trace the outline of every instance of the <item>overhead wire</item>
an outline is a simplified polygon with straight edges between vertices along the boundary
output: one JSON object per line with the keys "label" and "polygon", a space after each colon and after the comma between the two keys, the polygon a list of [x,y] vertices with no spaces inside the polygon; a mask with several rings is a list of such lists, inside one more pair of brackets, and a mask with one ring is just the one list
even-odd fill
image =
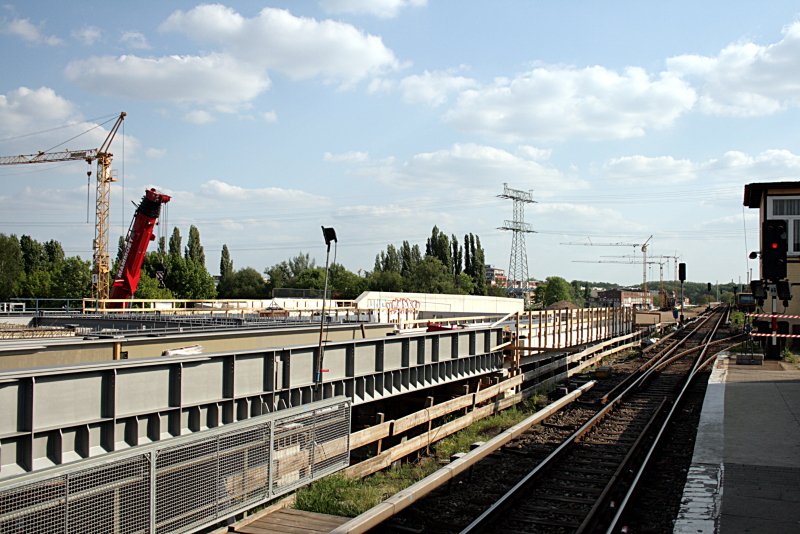
{"label": "overhead wire", "polygon": [[0,143],[2,143],[16,140],[52,132],[61,129],[72,127],[82,122],[86,123],[95,122],[112,117],[116,117],[116,114],[110,114],[98,117],[92,118],[79,122],[72,122],[47,129],[18,135],[0,139]]}

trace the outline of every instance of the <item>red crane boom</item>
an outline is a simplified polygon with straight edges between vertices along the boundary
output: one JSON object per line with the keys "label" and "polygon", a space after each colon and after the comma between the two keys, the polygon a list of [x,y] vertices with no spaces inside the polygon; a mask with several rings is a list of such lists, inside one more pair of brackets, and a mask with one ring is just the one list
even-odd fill
{"label": "red crane boom", "polygon": [[[110,294],[110,299],[129,299],[134,295],[140,279],[141,269],[147,250],[149,242],[155,240],[154,230],[160,213],[161,205],[169,202],[172,198],[151,188],[145,194],[137,208],[126,238],[124,253],[119,270],[114,280]],[[109,303],[108,307],[122,308],[124,303]]]}

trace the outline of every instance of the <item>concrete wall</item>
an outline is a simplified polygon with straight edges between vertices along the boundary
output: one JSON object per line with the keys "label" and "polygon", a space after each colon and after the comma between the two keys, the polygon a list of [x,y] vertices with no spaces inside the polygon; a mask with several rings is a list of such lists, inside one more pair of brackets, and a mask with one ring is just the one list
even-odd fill
{"label": "concrete wall", "polygon": [[380,322],[396,322],[400,319],[405,320],[417,319],[419,312],[438,312],[444,316],[448,314],[469,315],[498,314],[504,314],[524,311],[524,303],[522,299],[464,295],[434,294],[391,292],[368,291],[361,294],[355,301],[358,309],[366,310],[370,309],[379,310]]}

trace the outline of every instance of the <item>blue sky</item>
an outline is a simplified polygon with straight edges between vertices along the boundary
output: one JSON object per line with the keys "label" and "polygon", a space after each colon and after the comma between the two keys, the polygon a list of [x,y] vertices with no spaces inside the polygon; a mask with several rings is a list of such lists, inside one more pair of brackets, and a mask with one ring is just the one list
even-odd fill
{"label": "blue sky", "polygon": [[[112,201],[112,248],[131,220],[132,204],[151,186],[173,195],[166,223],[187,235],[190,223],[199,227],[210,272],[217,272],[221,246],[228,244],[236,268],[250,266],[260,270],[303,251],[325,262],[320,225],[335,226],[339,237],[338,261],[353,271],[371,269],[375,255],[389,243],[424,243],[434,223],[451,235],[479,234],[489,263],[508,268],[511,234],[496,229],[512,216],[512,202],[498,198],[504,185],[532,192],[538,203],[527,206],[525,219],[537,232],[526,236],[530,276],[640,283],[642,265],[586,262],[633,254],[633,247],[565,246],[566,242],[641,243],[651,234],[650,255],[681,256],[691,281],[743,281],[758,266],[745,255],[758,247],[757,213],[741,208],[744,183],[799,178],[800,10],[795,2],[583,2],[387,0],[323,0],[298,2],[200,4],[192,2],[13,2],[0,5],[0,155],[26,154],[53,148],[97,148],[111,124],[104,121],[125,110],[124,131],[113,142],[115,183]],[[86,164],[77,162],[0,168],[0,232],[61,241],[68,253],[90,258],[94,224],[86,224]],[[659,279],[658,265],[649,266],[648,280]]]}

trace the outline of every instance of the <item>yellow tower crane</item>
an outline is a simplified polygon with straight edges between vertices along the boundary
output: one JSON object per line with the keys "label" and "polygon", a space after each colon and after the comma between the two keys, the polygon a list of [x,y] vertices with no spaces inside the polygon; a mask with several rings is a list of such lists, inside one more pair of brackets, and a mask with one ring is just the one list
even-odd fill
{"label": "yellow tower crane", "polygon": [[97,161],[96,179],[96,199],[95,232],[93,243],[93,262],[92,293],[93,299],[104,300],[109,297],[110,260],[109,251],[109,224],[111,183],[115,181],[111,172],[111,166],[113,154],[109,152],[110,146],[122,122],[126,116],[126,112],[121,112],[102,145],[96,149],[80,150],[76,151],[38,152],[37,154],[0,157],[0,165],[12,165],[83,160],[90,164]]}

